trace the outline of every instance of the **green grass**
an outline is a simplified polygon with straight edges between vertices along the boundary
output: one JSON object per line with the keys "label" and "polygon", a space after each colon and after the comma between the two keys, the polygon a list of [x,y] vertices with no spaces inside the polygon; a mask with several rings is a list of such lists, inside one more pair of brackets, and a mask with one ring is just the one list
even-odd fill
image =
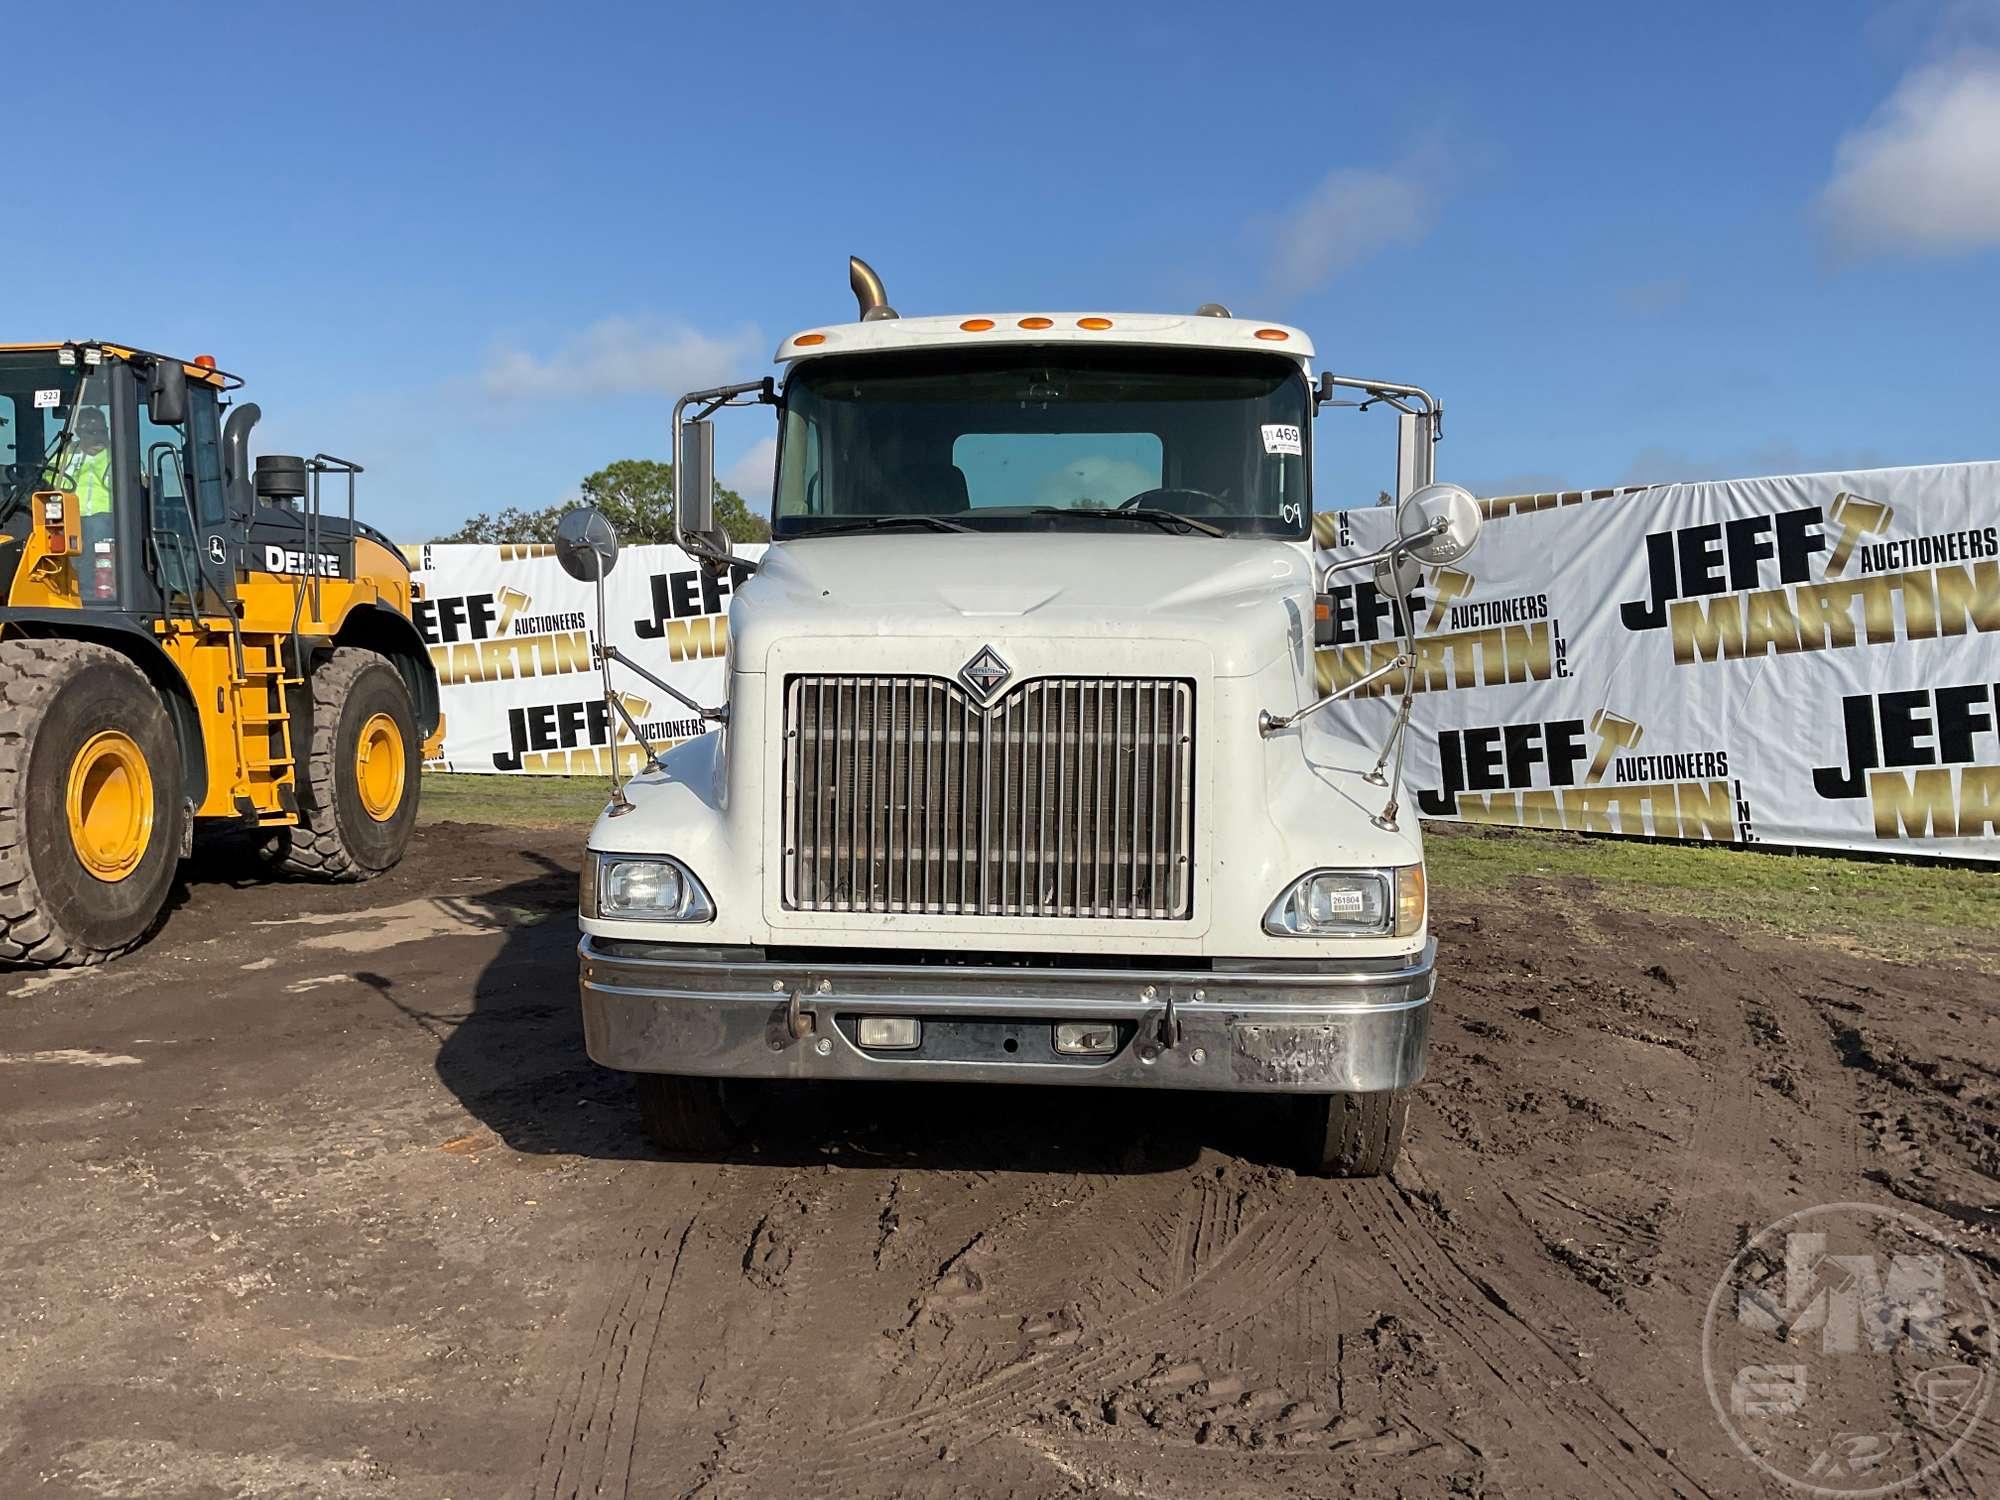
{"label": "green grass", "polygon": [[420,822],[459,822],[547,828],[568,827],[578,830],[579,839],[606,806],[609,782],[603,777],[522,776],[433,773],[424,775],[420,805]]}
{"label": "green grass", "polygon": [[1890,957],[1913,958],[1932,951],[1947,935],[1956,939],[1947,950],[1985,949],[1984,967],[2000,957],[2000,871],[1978,867],[1775,853],[1716,846],[1664,844],[1546,832],[1433,827],[1428,830],[1427,855],[1433,885],[1442,895],[1455,890],[1487,890],[1512,883],[1577,876],[1591,882],[1599,898],[1624,909],[1684,915],[1824,941]]}

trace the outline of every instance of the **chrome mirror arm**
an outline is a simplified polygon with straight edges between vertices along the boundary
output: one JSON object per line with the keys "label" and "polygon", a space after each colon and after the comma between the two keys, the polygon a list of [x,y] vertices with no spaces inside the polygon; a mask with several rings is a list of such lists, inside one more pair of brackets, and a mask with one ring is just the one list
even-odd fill
{"label": "chrome mirror arm", "polygon": [[720,552],[683,531],[679,501],[682,470],[682,425],[685,412],[690,405],[700,406],[695,420],[705,420],[722,407],[764,404],[776,405],[778,400],[774,380],[769,376],[756,380],[687,393],[676,402],[671,417],[672,453],[675,493],[672,520],[673,542],[690,556],[710,565],[754,573],[762,566],[757,561],[737,557],[725,549]]}
{"label": "chrome mirror arm", "polygon": [[1404,654],[1375,669],[1316,701],[1286,715],[1272,715],[1269,710],[1260,710],[1258,725],[1260,735],[1267,738],[1287,728],[1324,707],[1348,697],[1365,687],[1399,669],[1414,665],[1414,654]]}
{"label": "chrome mirror arm", "polygon": [[605,662],[616,662],[635,673],[705,720],[726,724],[729,716],[727,705],[708,707],[640,665],[614,644],[604,643],[599,652]]}
{"label": "chrome mirror arm", "polygon": [[1408,553],[1448,531],[1451,523],[1449,517],[1441,516],[1428,528],[1404,537],[1398,537],[1383,548],[1356,558],[1338,560],[1327,564],[1321,582],[1322,590],[1330,589],[1333,576],[1338,573],[1381,563]]}

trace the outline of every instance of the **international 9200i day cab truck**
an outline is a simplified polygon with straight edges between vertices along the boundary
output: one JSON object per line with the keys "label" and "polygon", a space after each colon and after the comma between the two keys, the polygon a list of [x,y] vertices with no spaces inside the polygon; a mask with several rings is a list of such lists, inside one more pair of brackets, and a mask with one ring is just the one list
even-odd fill
{"label": "international 9200i day cab truck", "polygon": [[[608,701],[613,663],[640,673],[716,726],[657,755],[621,787],[591,832],[581,881],[580,991],[590,1056],[636,1077],[646,1127],[671,1152],[726,1150],[748,1127],[760,1080],[921,1080],[1269,1093],[1307,1171],[1373,1176],[1395,1161],[1411,1088],[1423,1076],[1434,974],[1420,829],[1399,798],[1412,643],[1397,662],[1332,692],[1315,667],[1331,601],[1312,552],[1312,420],[1344,388],[1403,413],[1398,540],[1362,565],[1393,599],[1472,547],[1480,516],[1465,490],[1427,483],[1440,412],[1420,388],[1319,375],[1305,333],[1205,307],[1193,315],[1022,313],[899,318],[870,268],[850,263],[861,320],[800,331],[778,347],[785,375],[688,394],[674,410],[677,542],[709,568],[735,570],[724,705],[699,705],[601,639]],[[773,405],[780,429],[769,549],[756,561],[734,556],[714,521],[712,414],[722,406]],[[618,546],[601,514],[566,516],[558,552],[574,576],[602,581]],[[1369,743],[1339,698],[1385,677],[1401,708]]]}

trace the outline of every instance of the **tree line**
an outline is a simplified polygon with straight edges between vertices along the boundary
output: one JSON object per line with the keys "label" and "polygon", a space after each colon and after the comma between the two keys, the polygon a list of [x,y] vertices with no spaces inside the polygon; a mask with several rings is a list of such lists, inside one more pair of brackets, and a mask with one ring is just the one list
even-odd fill
{"label": "tree line", "polygon": [[[458,530],[435,540],[447,543],[543,543],[552,542],[561,516],[577,504],[592,504],[605,514],[624,543],[670,543],[673,538],[673,465],[646,459],[626,459],[612,463],[581,480],[579,501],[562,501],[534,511],[511,506],[496,514],[480,513],[471,517]],[[715,518],[734,543],[769,541],[770,531],[764,518],[751,511],[740,494],[718,484],[715,493]]]}

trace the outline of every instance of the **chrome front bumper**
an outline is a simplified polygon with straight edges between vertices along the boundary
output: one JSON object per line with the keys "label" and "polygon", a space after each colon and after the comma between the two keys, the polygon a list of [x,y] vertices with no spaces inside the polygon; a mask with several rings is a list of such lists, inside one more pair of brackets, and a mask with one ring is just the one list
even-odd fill
{"label": "chrome front bumper", "polygon": [[[1407,966],[1384,968],[1176,971],[774,961],[748,955],[667,944],[611,943],[586,936],[579,945],[581,998],[588,1054],[599,1063],[619,1070],[733,1078],[939,1080],[1296,1093],[1369,1092],[1409,1087],[1424,1075],[1436,944]],[[855,1017],[913,1015],[923,1019],[926,1042],[921,1053],[864,1050],[855,1042]],[[1119,1044],[1110,1056],[1059,1056],[1052,1046],[1057,1021],[1112,1022]]]}

